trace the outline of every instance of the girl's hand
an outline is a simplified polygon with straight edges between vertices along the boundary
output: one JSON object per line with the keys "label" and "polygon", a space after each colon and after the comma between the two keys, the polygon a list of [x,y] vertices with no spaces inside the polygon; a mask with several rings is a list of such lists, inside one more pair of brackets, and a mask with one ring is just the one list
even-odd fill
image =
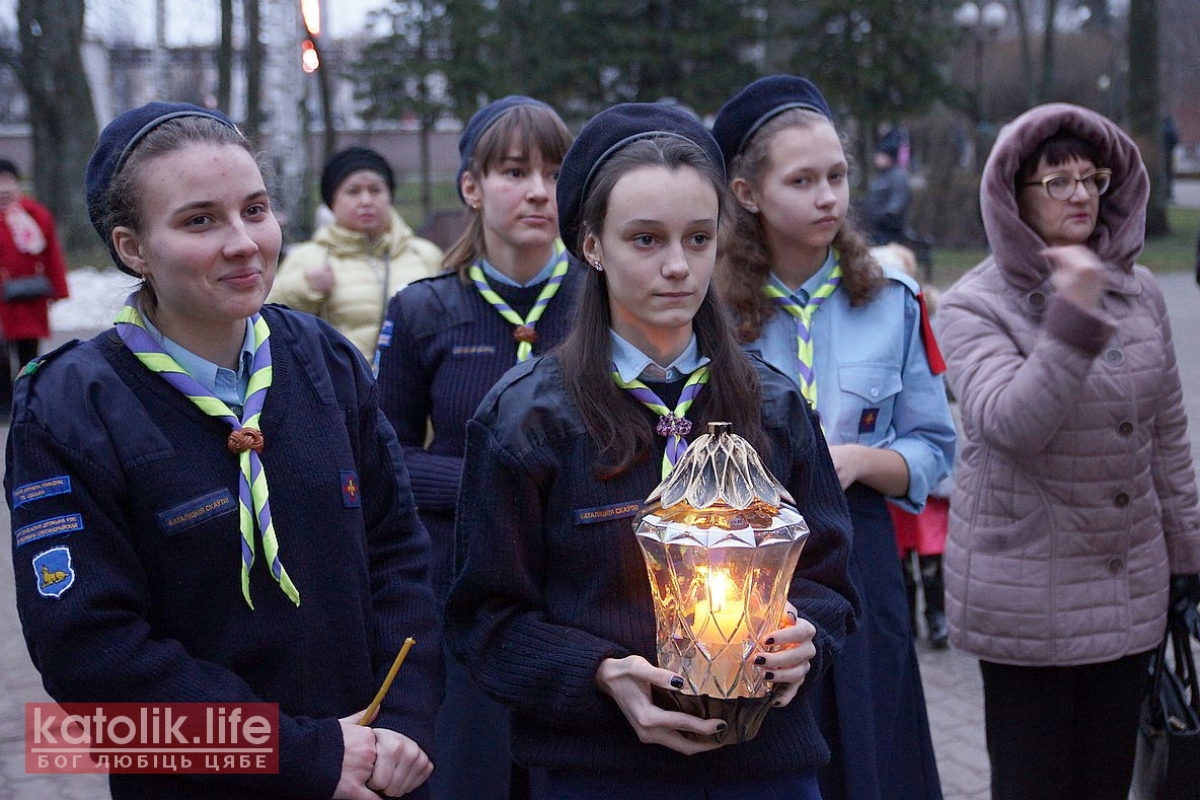
{"label": "girl's hand", "polygon": [[[433,764],[416,742],[390,729],[368,727],[359,724],[365,709],[340,720],[344,747],[342,772],[333,796],[335,800],[376,800],[380,797],[402,797],[422,785],[433,772]],[[378,713],[377,708],[368,721],[372,721]]]}
{"label": "girl's hand", "polygon": [[415,790],[429,778],[433,771],[433,764],[427,755],[415,741],[397,732],[384,728],[372,728],[375,739],[376,756],[371,776],[366,784],[367,788],[386,797],[401,797]]}
{"label": "girl's hand", "polygon": [[766,643],[773,651],[760,651],[754,658],[754,665],[765,673],[766,679],[787,686],[776,696],[774,707],[787,706],[794,698],[806,678],[816,651],[813,639],[817,629],[807,620],[798,618],[795,607],[789,602],[786,607],[786,618],[782,627],[768,636]]}
{"label": "girl's hand", "polygon": [[845,490],[854,483],[860,480],[866,470],[866,458],[870,449],[862,445],[851,444],[832,445],[828,447],[841,487]]}
{"label": "girl's hand", "polygon": [[684,713],[665,710],[653,704],[651,697],[651,686],[674,691],[682,685],[682,679],[671,671],[656,667],[640,656],[630,656],[621,659],[609,658],[603,660],[596,674],[595,682],[599,690],[612,697],[642,742],[661,745],[686,755],[710,751],[723,745],[717,743],[695,741],[684,736],[681,731],[710,736],[724,729],[726,723],[713,719],[707,720]]}
{"label": "girl's hand", "polygon": [[358,725],[357,721],[362,717],[364,710],[339,720],[343,739],[344,749],[341,774],[333,796],[334,800],[378,800],[378,796],[366,787],[373,771],[376,759],[376,738],[371,728]]}

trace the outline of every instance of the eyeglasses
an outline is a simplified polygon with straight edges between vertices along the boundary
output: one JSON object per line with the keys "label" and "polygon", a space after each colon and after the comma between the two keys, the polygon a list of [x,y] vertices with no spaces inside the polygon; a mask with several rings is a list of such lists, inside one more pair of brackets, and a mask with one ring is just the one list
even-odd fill
{"label": "eyeglasses", "polygon": [[1075,194],[1076,184],[1083,184],[1086,193],[1091,197],[1098,197],[1106,193],[1111,184],[1112,170],[1105,168],[1100,168],[1077,178],[1061,174],[1048,175],[1039,181],[1027,182],[1022,186],[1043,186],[1047,194],[1056,201],[1067,201]]}

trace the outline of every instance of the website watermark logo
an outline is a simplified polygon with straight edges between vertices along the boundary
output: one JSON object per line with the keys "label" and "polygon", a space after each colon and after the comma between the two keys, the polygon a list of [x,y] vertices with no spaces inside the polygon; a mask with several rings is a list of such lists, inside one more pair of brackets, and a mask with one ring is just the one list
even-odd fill
{"label": "website watermark logo", "polygon": [[186,774],[275,774],[279,770],[278,735],[278,704],[267,703],[27,703],[25,711],[25,752],[27,774],[63,773]]}

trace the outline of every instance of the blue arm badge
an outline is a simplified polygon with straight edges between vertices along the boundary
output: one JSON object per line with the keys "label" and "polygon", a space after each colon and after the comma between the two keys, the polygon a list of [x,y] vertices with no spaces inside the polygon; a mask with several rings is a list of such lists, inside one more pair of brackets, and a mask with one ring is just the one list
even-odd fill
{"label": "blue arm badge", "polygon": [[37,591],[43,596],[58,599],[74,584],[76,575],[72,565],[69,549],[65,546],[58,546],[42,552],[33,558],[32,563],[37,582]]}

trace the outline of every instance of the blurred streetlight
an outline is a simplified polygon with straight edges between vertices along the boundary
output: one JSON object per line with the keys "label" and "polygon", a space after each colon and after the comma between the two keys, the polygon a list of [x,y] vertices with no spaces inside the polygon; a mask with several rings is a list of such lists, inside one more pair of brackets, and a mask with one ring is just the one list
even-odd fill
{"label": "blurred streetlight", "polygon": [[994,38],[1007,21],[1008,13],[1004,4],[995,0],[982,5],[966,0],[955,11],[953,17],[955,24],[970,35],[974,42],[974,77],[972,119],[974,130],[974,158],[977,163],[983,159],[986,146],[985,128],[986,124],[986,109],[984,101],[984,67],[986,43]]}

